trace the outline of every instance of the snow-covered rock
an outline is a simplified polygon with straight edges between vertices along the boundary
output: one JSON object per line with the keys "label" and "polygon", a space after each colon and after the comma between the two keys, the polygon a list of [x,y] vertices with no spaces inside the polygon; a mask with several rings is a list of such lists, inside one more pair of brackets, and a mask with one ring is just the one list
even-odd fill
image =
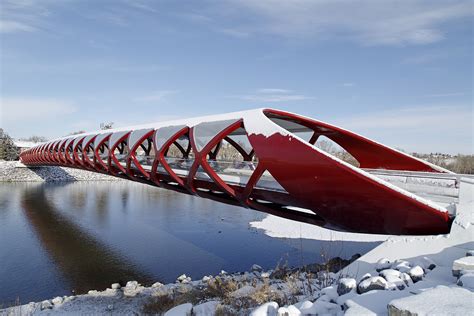
{"label": "snow-covered rock", "polygon": [[123,289],[123,294],[128,297],[133,297],[142,292],[144,288],[144,287],[140,285],[137,281],[129,281]]}
{"label": "snow-covered rock", "polygon": [[399,271],[403,273],[405,273],[409,271],[412,268],[410,262],[409,262],[405,260],[396,260],[392,265],[392,269],[398,270]]}
{"label": "snow-covered rock", "polygon": [[466,252],[466,256],[474,256],[474,250],[469,250]]}
{"label": "snow-covered rock", "polygon": [[386,258],[382,258],[378,260],[376,264],[376,271],[379,272],[385,269],[389,269],[391,266],[392,265],[390,261]]}
{"label": "snow-covered rock", "polygon": [[186,274],[181,274],[183,275],[180,275],[177,279],[178,282],[182,282],[187,279],[187,278]]}
{"label": "snow-covered rock", "polygon": [[121,287],[119,283],[114,283],[111,285],[111,289],[120,289]]}
{"label": "snow-covered rock", "polygon": [[277,311],[279,307],[279,305],[275,302],[268,302],[258,307],[251,312],[250,316],[275,316],[277,315]]}
{"label": "snow-covered rock", "polygon": [[221,302],[217,301],[213,300],[214,301],[210,301],[194,306],[192,310],[192,315],[195,316],[205,316],[214,315],[217,307],[220,303]]}
{"label": "snow-covered rock", "polygon": [[415,283],[423,279],[424,273],[424,271],[422,267],[418,265],[409,270],[407,273],[410,277],[413,282]]}
{"label": "snow-covered rock", "polygon": [[338,283],[337,292],[338,295],[343,295],[348,293],[357,288],[357,283],[355,279],[351,278],[341,278]]}
{"label": "snow-covered rock", "polygon": [[437,286],[436,288],[425,291],[420,294],[397,299],[391,301],[388,306],[388,312],[390,316],[433,315],[471,315],[473,310],[474,293],[468,290],[458,287]]}
{"label": "snow-covered rock", "polygon": [[360,282],[358,286],[358,292],[361,294],[365,293],[372,290],[385,290],[387,287],[387,281],[383,278],[379,276],[375,276],[377,277],[371,277]]}
{"label": "snow-covered rock", "polygon": [[260,276],[263,278],[269,278],[270,277],[270,273],[268,272],[262,272]]}
{"label": "snow-covered rock", "polygon": [[163,286],[163,284],[159,282],[156,282],[152,284],[152,288],[158,288]]}
{"label": "snow-covered rock", "polygon": [[388,283],[388,289],[394,290],[395,289],[401,290],[405,289],[406,285],[406,284],[401,278],[397,276],[392,274],[389,274],[384,277]]}
{"label": "snow-covered rock", "polygon": [[387,279],[387,276],[392,276],[400,278],[401,274],[401,272],[397,270],[393,269],[385,269],[387,270],[383,270],[378,274],[386,279]]}
{"label": "snow-covered rock", "polygon": [[462,258],[458,259],[453,262],[452,271],[453,275],[457,277],[461,276],[463,274],[471,272],[474,272],[474,256],[467,256]]}
{"label": "snow-covered rock", "polygon": [[259,265],[257,264],[253,264],[250,270],[253,272],[262,272],[263,270],[263,268]]}
{"label": "snow-covered rock", "polygon": [[165,316],[190,316],[192,315],[193,305],[190,303],[186,303],[174,307],[166,312],[164,315]]}
{"label": "snow-covered rock", "polygon": [[277,316],[298,316],[302,315],[300,310],[295,307],[296,306],[291,305],[287,307],[280,307],[277,311]]}
{"label": "snow-covered rock", "polygon": [[58,296],[59,297],[55,297],[54,300],[53,298],[51,302],[53,303],[51,304],[58,305],[62,304],[64,299],[63,298]]}
{"label": "snow-covered rock", "polygon": [[474,273],[470,272],[465,274],[464,274],[458,279],[457,284],[458,285],[471,290],[474,290]]}
{"label": "snow-covered rock", "polygon": [[50,309],[54,306],[53,305],[50,300],[45,300],[41,302],[40,306],[41,310]]}

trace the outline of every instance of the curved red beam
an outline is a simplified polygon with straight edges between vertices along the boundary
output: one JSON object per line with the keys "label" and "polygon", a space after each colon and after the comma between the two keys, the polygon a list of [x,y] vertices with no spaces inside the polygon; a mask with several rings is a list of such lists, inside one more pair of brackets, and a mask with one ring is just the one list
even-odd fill
{"label": "curved red beam", "polygon": [[[46,165],[59,165],[90,170],[145,183],[234,205],[238,205],[283,217],[335,229],[354,232],[388,234],[438,234],[450,232],[451,218],[444,207],[389,183],[371,173],[373,169],[423,172],[435,174],[449,171],[352,132],[325,122],[283,111],[271,109],[258,109],[214,116],[158,123],[134,127],[86,133],[52,141],[21,153],[21,161],[29,166]],[[323,135],[343,148],[357,160],[359,167],[354,166],[317,147],[315,143]],[[224,141],[242,156],[241,161],[221,161],[218,155]],[[172,143],[178,147],[180,158],[169,158]],[[187,141],[189,146],[181,146],[178,141]],[[252,148],[248,151],[244,149],[245,143]],[[120,160],[114,153],[120,149]],[[140,147],[143,158],[136,153]],[[92,161],[88,155],[91,151],[93,155]]]}

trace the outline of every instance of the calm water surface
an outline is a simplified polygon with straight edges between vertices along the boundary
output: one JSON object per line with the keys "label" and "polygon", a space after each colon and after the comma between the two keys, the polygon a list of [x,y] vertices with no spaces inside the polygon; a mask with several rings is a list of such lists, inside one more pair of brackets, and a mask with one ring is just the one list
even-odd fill
{"label": "calm water surface", "polygon": [[0,304],[7,305],[18,298],[23,303],[76,293],[84,293],[91,289],[104,289],[112,283],[136,280],[146,285],[159,281],[164,283],[173,282],[180,274],[185,273],[195,279],[208,274],[218,274],[222,269],[230,272],[247,270],[254,262],[266,268],[274,268],[281,259],[294,266],[312,262],[321,262],[320,249],[329,250],[330,255],[348,258],[357,253],[364,253],[376,246],[377,243],[305,241],[294,239],[279,239],[266,236],[262,232],[249,227],[249,222],[263,219],[266,214],[131,182],[75,182],[56,184],[24,183],[0,184]]}

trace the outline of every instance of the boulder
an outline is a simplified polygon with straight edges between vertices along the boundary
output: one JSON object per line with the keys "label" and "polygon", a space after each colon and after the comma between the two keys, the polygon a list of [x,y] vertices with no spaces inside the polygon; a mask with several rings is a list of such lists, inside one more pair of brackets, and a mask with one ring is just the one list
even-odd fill
{"label": "boulder", "polygon": [[424,271],[422,267],[418,265],[412,268],[407,272],[410,277],[414,283],[418,282],[418,281],[422,280],[422,279],[424,275]]}
{"label": "boulder", "polygon": [[405,289],[406,285],[404,281],[399,277],[392,274],[389,274],[384,277],[388,283],[388,288],[391,289],[396,289],[401,290]]}
{"label": "boulder", "polygon": [[192,314],[193,305],[190,303],[186,303],[174,307],[166,312],[164,315],[165,316],[191,316]]}
{"label": "boulder", "polygon": [[263,270],[264,269],[260,266],[256,264],[253,264],[251,268],[251,271],[256,272],[262,272]]}
{"label": "boulder", "polygon": [[58,296],[59,297],[55,297],[51,302],[55,305],[59,305],[62,304],[64,299],[63,298]]}
{"label": "boulder", "polygon": [[187,278],[186,274],[181,274],[183,275],[180,275],[177,279],[178,282],[182,282],[187,279]]}
{"label": "boulder", "polygon": [[120,289],[121,287],[119,283],[114,283],[111,285],[111,289]]}
{"label": "boulder", "polygon": [[381,258],[383,259],[379,259],[376,264],[376,271],[379,272],[383,270],[388,269],[390,268],[392,264],[391,263],[387,258]]}
{"label": "boulder", "polygon": [[472,290],[474,290],[474,273],[470,272],[471,273],[468,273],[461,275],[457,282],[457,285]]}
{"label": "boulder", "polygon": [[466,256],[474,256],[474,250],[469,250],[466,252]]}
{"label": "boulder", "polygon": [[410,262],[404,260],[400,260],[395,262],[394,263],[391,268],[399,271],[403,273],[405,273],[409,271],[412,268]]}
{"label": "boulder", "polygon": [[437,286],[435,288],[424,291],[419,294],[393,300],[388,305],[388,316],[404,316],[427,315],[468,315],[472,314],[472,303],[474,300],[474,293],[468,290],[458,287]]}
{"label": "boulder", "polygon": [[275,302],[269,302],[260,306],[253,310],[250,316],[275,316],[279,307],[279,305]]}
{"label": "boulder", "polygon": [[381,276],[387,279],[387,276],[392,276],[400,278],[400,277],[402,273],[400,271],[393,269],[385,269],[387,270],[382,270],[379,274],[379,276]]}
{"label": "boulder", "polygon": [[341,278],[338,283],[337,292],[338,295],[340,296],[348,293],[357,288],[357,283],[355,279],[351,278]]}
{"label": "boulder", "polygon": [[383,278],[379,276],[375,276],[377,277],[371,277],[360,282],[357,289],[359,294],[362,294],[372,290],[383,290],[387,289],[388,283],[387,285],[387,281]]}
{"label": "boulder", "polygon": [[277,316],[299,316],[303,314],[295,307],[296,306],[291,305],[287,307],[280,307],[277,311]]}
{"label": "boulder", "polygon": [[41,307],[40,305],[41,310],[49,309],[53,308],[53,304],[49,300],[45,300],[41,302]]}
{"label": "boulder", "polygon": [[453,262],[452,271],[453,276],[458,277],[466,273],[474,272],[474,256],[467,256],[462,258],[458,259]]}

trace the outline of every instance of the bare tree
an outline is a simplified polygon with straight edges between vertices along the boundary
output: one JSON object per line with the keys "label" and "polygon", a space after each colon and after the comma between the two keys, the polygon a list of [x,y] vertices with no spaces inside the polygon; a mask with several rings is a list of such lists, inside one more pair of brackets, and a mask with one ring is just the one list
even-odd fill
{"label": "bare tree", "polygon": [[109,123],[102,122],[104,123],[100,123],[100,128],[101,130],[105,130],[112,129],[113,128],[114,122],[107,122]]}
{"label": "bare tree", "polygon": [[45,142],[49,140],[46,138],[47,137],[34,135],[26,138],[20,138],[20,140],[25,141],[27,141],[36,143]]}

